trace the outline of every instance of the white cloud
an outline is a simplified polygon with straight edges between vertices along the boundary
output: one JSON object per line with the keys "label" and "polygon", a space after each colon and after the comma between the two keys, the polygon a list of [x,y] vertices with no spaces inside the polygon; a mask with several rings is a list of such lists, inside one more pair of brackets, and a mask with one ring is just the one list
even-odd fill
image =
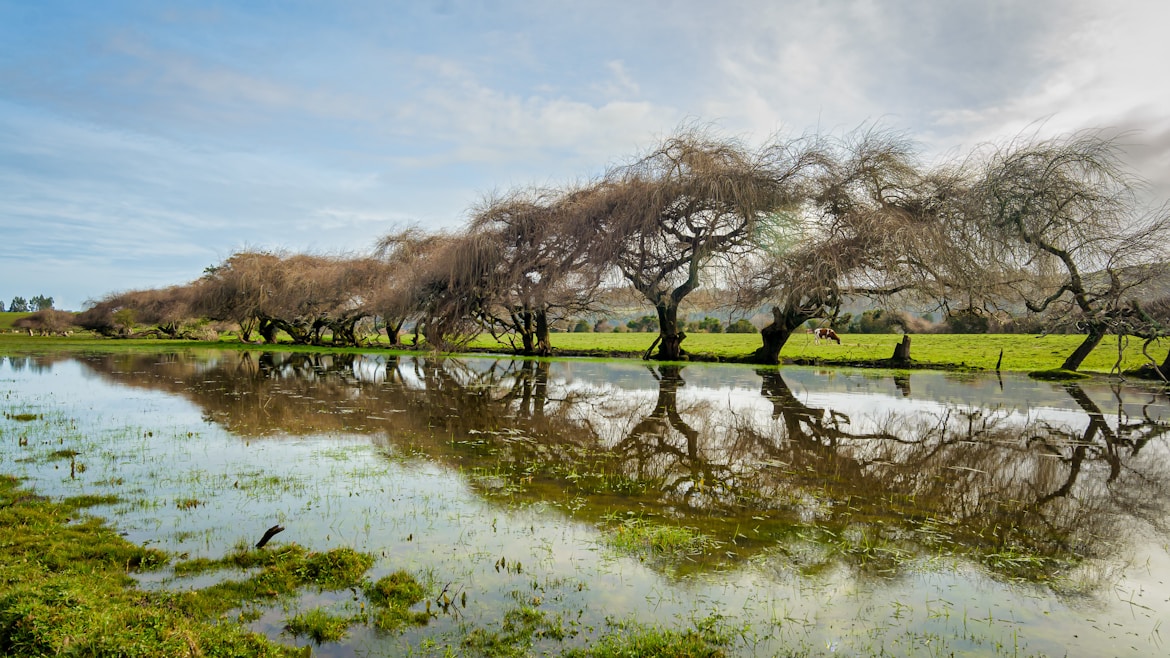
{"label": "white cloud", "polygon": [[[69,254],[94,272],[82,279],[89,297],[184,269],[183,281],[240,245],[333,250],[363,248],[393,223],[451,226],[488,189],[530,184],[555,184],[592,175],[636,153],[686,120],[706,122],[755,142],[777,131],[846,131],[873,120],[907,132],[934,153],[945,153],[1038,127],[1052,134],[1094,125],[1129,130],[1125,144],[1133,166],[1170,199],[1170,86],[1163,84],[1170,4],[1146,0],[1107,4],[1091,0],[757,2],[679,0],[671,3],[518,3],[435,12],[430,7],[340,3],[325,10],[255,11],[244,5],[177,11],[111,6],[90,14],[93,24],[30,11],[23,24],[47,29],[27,38],[0,24],[10,46],[0,60],[0,224],[5,277],[41,270],[28,254]],[[97,270],[126,256],[137,260],[137,282],[111,285]]]}

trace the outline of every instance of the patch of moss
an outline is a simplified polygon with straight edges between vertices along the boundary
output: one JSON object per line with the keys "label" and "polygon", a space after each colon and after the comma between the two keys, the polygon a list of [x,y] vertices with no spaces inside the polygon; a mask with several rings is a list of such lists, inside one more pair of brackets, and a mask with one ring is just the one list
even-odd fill
{"label": "patch of moss", "polygon": [[424,611],[410,611],[411,606],[422,601],[426,595],[424,587],[407,571],[398,571],[383,577],[374,583],[368,583],[363,591],[373,607],[371,614],[371,621],[377,629],[387,632],[395,631],[407,625],[425,625],[430,621],[431,613]]}
{"label": "patch of moss", "polygon": [[313,553],[308,556],[303,566],[297,569],[298,578],[305,584],[315,585],[324,590],[334,590],[361,587],[365,572],[373,565],[374,559],[372,555],[356,551],[350,548],[340,548],[321,553]]}
{"label": "patch of moss", "polygon": [[322,608],[316,608],[305,612],[298,613],[286,621],[285,630],[298,637],[308,637],[318,644],[326,642],[338,642],[346,636],[348,628],[352,619],[332,614]]}
{"label": "patch of moss", "polygon": [[365,593],[371,604],[382,607],[408,607],[423,600],[425,593],[424,588],[412,575],[405,571],[397,571],[382,578],[366,587]]}
{"label": "patch of moss", "polygon": [[71,522],[71,517],[91,500],[75,499],[58,504],[30,494],[12,477],[0,475],[0,526],[6,529],[0,545],[0,656],[68,655],[101,657],[159,657],[201,655],[225,657],[295,655],[292,649],[274,643],[235,624],[218,624],[190,615],[169,604],[170,595],[141,592],[126,572],[159,567],[168,562],[164,552],[132,545],[97,518]]}
{"label": "patch of moss", "polygon": [[174,569],[176,575],[187,575],[228,568],[261,570],[243,580],[228,580],[200,590],[175,594],[173,604],[193,615],[212,617],[221,615],[248,602],[269,601],[292,595],[303,587],[314,586],[321,590],[334,590],[362,587],[365,573],[373,563],[373,556],[347,548],[340,548],[321,553],[311,553],[296,544],[272,549],[241,549],[220,559],[198,559],[180,563]]}

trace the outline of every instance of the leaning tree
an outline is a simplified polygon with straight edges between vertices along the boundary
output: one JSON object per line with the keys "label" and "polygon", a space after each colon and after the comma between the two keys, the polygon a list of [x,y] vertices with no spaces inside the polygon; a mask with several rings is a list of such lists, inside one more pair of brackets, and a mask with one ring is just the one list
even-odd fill
{"label": "leaning tree", "polygon": [[753,362],[777,364],[780,352],[792,333],[810,319],[834,317],[845,300],[860,297],[882,299],[898,293],[932,295],[934,285],[954,275],[961,256],[945,226],[963,197],[961,179],[957,172],[944,168],[928,171],[918,162],[913,145],[902,135],[868,128],[833,143],[823,140],[806,198],[788,222],[773,225],[773,230],[757,234],[757,249],[744,265],[731,272],[741,307],[750,308],[773,302],[773,322],[761,331],[762,345],[752,356]]}
{"label": "leaning tree", "polygon": [[593,207],[606,210],[593,216],[591,249],[594,262],[609,262],[655,309],[659,318],[658,360],[678,360],[685,354],[680,345],[685,337],[677,317],[681,301],[710,277],[713,265],[733,261],[750,251],[757,234],[800,200],[806,172],[818,159],[808,140],[800,139],[774,143],[754,152],[736,140],[714,136],[710,132],[693,128],[680,131],[634,163],[611,170],[599,187],[601,201]]}
{"label": "leaning tree", "polygon": [[484,320],[493,333],[498,329],[520,337],[522,354],[547,356],[551,353],[550,324],[558,319],[592,310],[604,270],[588,257],[592,239],[588,223],[597,192],[592,186],[563,189],[523,189],[487,199],[474,211],[468,231],[485,237],[494,247],[492,253],[497,259],[483,285],[485,293]]}
{"label": "leaning tree", "polygon": [[978,224],[986,245],[994,245],[1000,260],[1025,273],[1010,286],[1014,298],[1030,311],[1048,317],[1049,326],[1076,326],[1086,337],[1062,364],[1063,369],[1076,370],[1109,331],[1123,335],[1136,316],[1143,284],[1167,275],[1170,258],[1170,211],[1165,207],[1150,211],[1141,208],[1133,175],[1122,165],[1120,144],[1098,132],[1084,132],[1051,139],[1019,139],[1006,145],[987,148],[980,179],[975,184],[976,202],[969,217]]}
{"label": "leaning tree", "polygon": [[268,342],[275,342],[276,328],[264,318],[270,299],[275,293],[276,283],[283,273],[281,263],[284,257],[279,253],[245,250],[233,254],[219,264],[206,269],[202,278],[197,283],[196,309],[201,315],[215,320],[235,322],[239,325],[241,340],[251,342],[253,333],[257,332]]}
{"label": "leaning tree", "polygon": [[399,345],[399,335],[406,323],[413,321],[418,329],[424,310],[420,294],[423,279],[432,276],[438,264],[442,259],[452,236],[439,232],[427,232],[416,226],[411,226],[386,234],[375,244],[374,256],[384,262],[388,268],[383,279],[376,288],[370,304],[383,319],[390,346]]}
{"label": "leaning tree", "polygon": [[496,241],[482,233],[465,232],[456,234],[441,234],[414,263],[412,275],[406,281],[398,302],[416,318],[416,335],[421,332],[432,348],[443,349],[465,344],[482,331],[485,311],[500,268],[501,257]]}
{"label": "leaning tree", "polygon": [[[199,317],[195,301],[197,294],[195,286],[184,284],[158,289],[149,289],[112,293],[92,304],[76,316],[76,324],[81,327],[107,336],[128,338],[148,336],[161,336],[169,338],[180,338],[187,334],[188,326]],[[138,332],[134,331],[137,325],[148,325],[151,327]]]}

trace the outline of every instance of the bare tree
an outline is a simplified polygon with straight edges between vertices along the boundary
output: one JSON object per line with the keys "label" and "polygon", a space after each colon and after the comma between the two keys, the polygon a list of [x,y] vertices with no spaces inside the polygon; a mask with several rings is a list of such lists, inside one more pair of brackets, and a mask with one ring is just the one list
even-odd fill
{"label": "bare tree", "polygon": [[283,331],[297,344],[320,343],[327,329],[335,344],[356,345],[355,327],[360,320],[373,314],[370,304],[377,298],[377,290],[386,277],[387,267],[382,260],[364,257],[334,257],[304,254],[287,256],[265,252],[242,252],[233,255],[219,266],[211,268],[199,284],[199,309],[213,319],[232,320],[239,323],[243,340],[250,340],[252,331],[258,330],[267,342],[274,342],[278,330]]}
{"label": "bare tree", "polygon": [[385,289],[380,302],[385,313],[402,317],[414,316],[416,341],[420,332],[435,349],[448,349],[471,340],[482,331],[484,311],[501,259],[495,240],[483,234],[469,233],[428,235],[409,233],[388,235],[378,244],[387,258],[393,258],[392,254],[401,254],[409,266],[409,273],[396,269],[402,276],[396,277],[391,287]]}
{"label": "bare tree", "polygon": [[280,276],[282,256],[277,253],[258,251],[241,251],[230,256],[219,265],[206,268],[204,277],[199,281],[199,292],[196,307],[200,313],[213,319],[236,322],[240,327],[242,341],[251,342],[253,332],[258,330],[267,342],[275,342],[275,327],[262,320],[267,303],[274,293],[272,278]]}
{"label": "bare tree", "polygon": [[1170,215],[1166,207],[1143,212],[1135,193],[1136,180],[1121,164],[1118,143],[1097,132],[1084,132],[1053,139],[1021,139],[987,151],[982,175],[975,186],[977,204],[973,214],[989,245],[994,245],[998,258],[1026,274],[1011,285],[1012,294],[1032,312],[1046,314],[1051,324],[1073,324],[1086,335],[1084,341],[1064,360],[1063,369],[1076,370],[1109,331],[1123,333],[1136,312],[1134,299],[1142,284],[1167,273]]}
{"label": "bare tree", "polygon": [[773,322],[761,331],[763,344],[751,360],[773,365],[791,334],[810,319],[834,317],[845,300],[862,296],[883,299],[898,293],[933,294],[933,284],[954,275],[947,261],[957,259],[956,246],[944,225],[963,194],[959,173],[943,169],[927,173],[918,161],[912,144],[903,136],[878,130],[868,130],[853,134],[834,145],[822,144],[816,175],[807,198],[789,223],[776,225],[780,230],[759,233],[750,267],[740,267],[732,272],[739,296],[738,306],[749,309],[773,301]]}
{"label": "bare tree", "polygon": [[46,308],[37,311],[28,316],[20,318],[14,321],[12,327],[19,329],[25,329],[31,335],[39,335],[43,336],[54,335],[68,335],[75,324],[75,314],[67,311],[61,311],[50,308]]}
{"label": "bare tree", "polygon": [[417,227],[410,227],[387,234],[375,245],[375,256],[385,262],[389,268],[370,305],[383,317],[390,345],[399,345],[399,334],[406,322],[413,320],[417,325],[422,316],[423,306],[420,300],[421,281],[433,271],[436,259],[441,253],[451,236],[443,233],[428,233]]}
{"label": "bare tree", "polygon": [[1151,378],[1159,378],[1165,381],[1170,381],[1170,353],[1167,354],[1160,366],[1149,352],[1150,346],[1170,336],[1170,297],[1163,297],[1151,302],[1132,301],[1133,314],[1128,333],[1143,339],[1142,350],[1149,362],[1145,374]]}
{"label": "bare tree", "polygon": [[670,137],[640,160],[612,171],[602,186],[605,214],[595,215],[594,262],[612,262],[632,286],[656,308],[660,326],[658,359],[675,361],[684,355],[681,344],[685,336],[679,324],[678,309],[684,298],[701,285],[716,260],[731,261],[749,251],[757,233],[770,223],[782,220],[782,213],[799,201],[806,170],[818,160],[806,139],[780,142],[754,152],[732,139],[719,138],[699,129],[685,129]]}
{"label": "bare tree", "polygon": [[484,236],[496,246],[493,255],[498,257],[486,292],[485,319],[494,333],[497,328],[520,337],[522,354],[548,356],[552,350],[549,332],[550,323],[574,313],[584,313],[592,310],[603,270],[587,257],[592,236],[582,218],[590,207],[594,190],[587,187],[566,190],[528,189],[514,191],[504,196],[486,199],[475,211],[467,230]]}
{"label": "bare tree", "polygon": [[[84,328],[107,336],[124,337],[160,336],[170,338],[190,337],[186,331],[199,315],[193,303],[197,295],[195,287],[190,285],[179,285],[165,288],[140,290],[110,294],[77,315],[76,323]],[[151,325],[147,330],[135,331],[137,325]]]}

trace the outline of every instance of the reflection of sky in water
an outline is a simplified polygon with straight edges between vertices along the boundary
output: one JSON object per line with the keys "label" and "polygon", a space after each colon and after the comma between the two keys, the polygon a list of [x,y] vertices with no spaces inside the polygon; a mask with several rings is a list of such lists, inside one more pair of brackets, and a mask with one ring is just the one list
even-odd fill
{"label": "reflection of sky in water", "polygon": [[[496,625],[505,606],[532,602],[600,627],[607,616],[674,623],[715,612],[751,624],[757,652],[767,656],[783,642],[806,646],[814,653],[885,651],[897,655],[935,655],[927,639],[944,638],[948,652],[993,655],[997,641],[1010,653],[1018,640],[1022,653],[1162,655],[1160,627],[1170,614],[1170,593],[1163,578],[1170,570],[1163,538],[1129,548],[1130,565],[1086,566],[1086,580],[1104,569],[1103,588],[1087,597],[1057,597],[1041,586],[1003,584],[957,558],[923,559],[890,581],[838,567],[803,576],[792,558],[801,548],[766,551],[733,569],[673,579],[607,547],[593,525],[575,520],[570,510],[546,503],[511,509],[480,497],[462,471],[401,453],[388,438],[339,433],[243,440],[228,433],[188,400],[157,391],[113,385],[70,359],[45,368],[7,359],[0,367],[0,387],[6,412],[45,414],[32,423],[1,420],[0,470],[25,476],[43,493],[55,496],[117,492],[123,501],[95,511],[112,519],[130,540],[193,556],[220,555],[238,542],[254,543],[268,526],[279,522],[288,529],[273,541],[323,549],[346,545],[378,555],[373,577],[402,567],[468,592],[467,621]],[[781,373],[796,399],[807,406],[845,413],[858,428],[904,413],[935,415],[989,406],[996,417],[1021,425],[1042,421],[1081,430],[1088,417],[1060,386],[1005,375],[1003,393],[996,378],[914,372],[905,397],[890,377],[864,372],[787,368]],[[557,361],[548,373],[551,405],[575,392],[595,400],[613,436],[652,408],[659,393],[653,374],[642,365]],[[696,406],[728,410],[762,424],[771,421],[773,403],[760,395],[762,378],[748,367],[687,366],[677,395],[680,412]],[[338,655],[407,646],[425,635],[453,630],[458,621],[443,617],[426,629],[387,639],[359,631]],[[1141,415],[1143,402],[1156,400],[1145,412],[1155,419],[1168,418],[1166,397],[1123,388],[1126,412]],[[389,386],[385,357],[357,359],[351,373],[360,382]],[[1095,383],[1082,388],[1116,428],[1118,403],[1111,385]],[[78,446],[85,471],[70,479],[68,461],[45,459],[51,451]],[[416,391],[427,384],[404,359],[391,380]],[[470,373],[483,373],[498,365],[494,360],[467,360]],[[523,566],[519,573],[495,569],[500,557]],[[26,451],[15,450],[16,435],[30,438]],[[202,373],[215,370],[215,358],[199,363]],[[1146,454],[1166,457],[1161,442]],[[184,500],[199,501],[195,507],[180,509]]]}

